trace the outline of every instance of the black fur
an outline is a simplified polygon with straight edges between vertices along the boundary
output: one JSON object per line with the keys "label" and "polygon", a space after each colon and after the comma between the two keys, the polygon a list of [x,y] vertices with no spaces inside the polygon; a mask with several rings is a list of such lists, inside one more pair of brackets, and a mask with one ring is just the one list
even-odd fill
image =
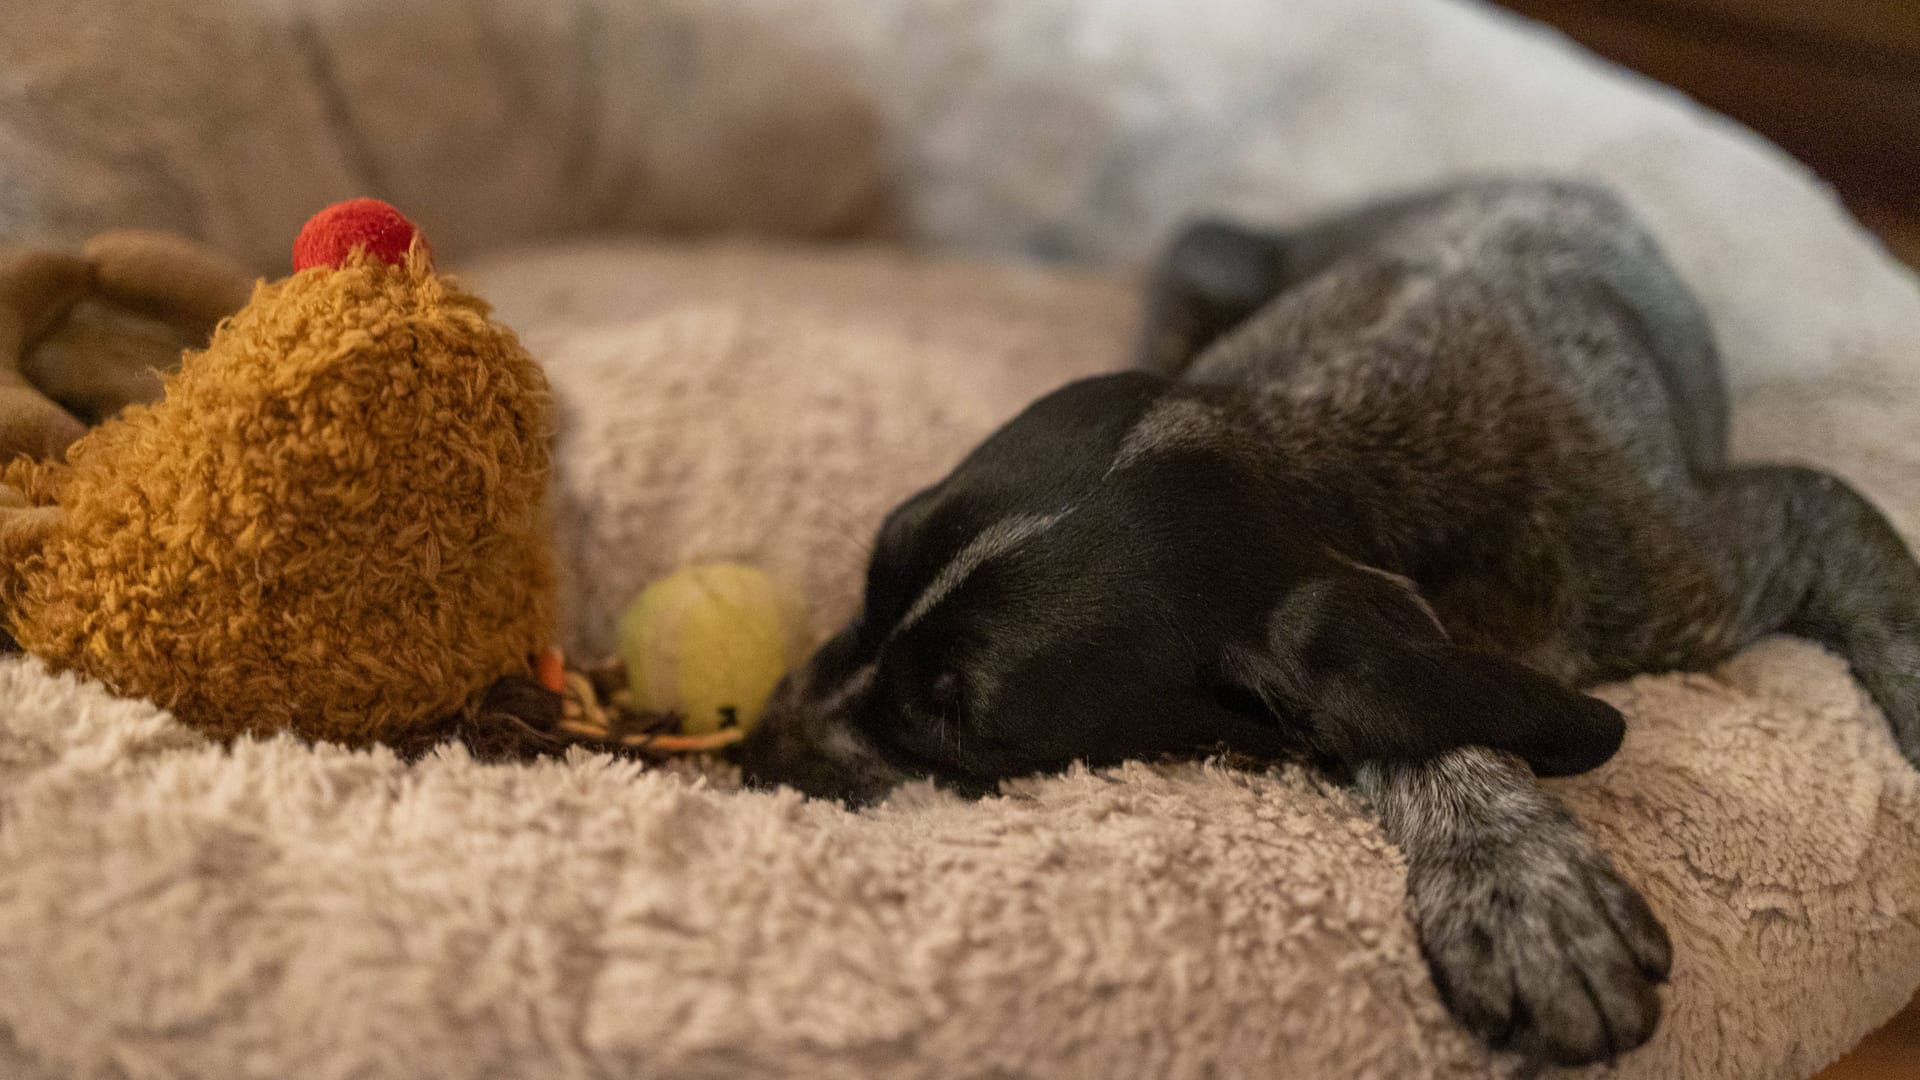
{"label": "black fur", "polygon": [[1726,466],[1727,404],[1706,317],[1645,232],[1607,192],[1571,183],[1509,181],[1467,185],[1385,204],[1290,234],[1205,223],[1177,240],[1155,275],[1140,371],[1075,382],[1036,403],[887,520],[874,547],[864,613],[791,680],[740,757],[751,778],[859,802],[914,774],[984,792],[1003,776],[1173,752],[1310,753],[1353,774],[1408,857],[1410,906],[1441,990],[1461,1020],[1495,1043],[1554,1062],[1601,1060],[1640,1044],[1654,1028],[1669,949],[1658,921],[1569,816],[1530,776],[1587,770],[1612,756],[1624,732],[1618,712],[1572,688],[1641,671],[1709,666],[1767,632],[1801,631],[1846,653],[1912,759],[1920,749],[1920,570],[1885,520],[1841,481],[1807,470]]}

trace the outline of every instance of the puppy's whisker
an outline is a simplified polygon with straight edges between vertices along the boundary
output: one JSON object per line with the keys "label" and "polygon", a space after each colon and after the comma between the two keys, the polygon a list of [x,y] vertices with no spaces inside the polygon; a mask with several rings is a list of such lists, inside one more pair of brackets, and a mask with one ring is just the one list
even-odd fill
{"label": "puppy's whisker", "polygon": [[826,508],[835,518],[827,524],[834,530],[857,538],[866,536],[878,523],[871,513],[859,513],[843,500],[830,493],[821,493],[820,497]]}
{"label": "puppy's whisker", "polygon": [[848,556],[863,565],[869,553],[872,531],[878,526],[873,514],[857,512],[842,500],[829,493],[813,493],[813,497],[819,498],[828,512],[828,518],[818,535],[829,542],[840,547]]}
{"label": "puppy's whisker", "polygon": [[866,552],[855,552],[842,548],[834,548],[819,553],[823,561],[828,564],[830,572],[834,577],[843,577],[856,581],[863,580],[867,562]]}
{"label": "puppy's whisker", "polygon": [[863,582],[867,563],[871,553],[869,544],[838,531],[829,529],[818,533],[817,547],[812,556],[816,563],[827,567],[831,577]]}
{"label": "puppy's whisker", "polygon": [[943,730],[951,730],[953,738],[953,752],[956,763],[962,759],[961,734],[962,727],[956,709],[950,707],[948,711],[943,712],[941,721]]}

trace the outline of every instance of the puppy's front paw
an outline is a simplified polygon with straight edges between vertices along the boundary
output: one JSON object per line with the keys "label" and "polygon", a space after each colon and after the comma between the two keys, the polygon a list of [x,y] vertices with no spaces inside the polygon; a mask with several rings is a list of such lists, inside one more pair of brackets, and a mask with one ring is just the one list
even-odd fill
{"label": "puppy's front paw", "polygon": [[1441,995],[1458,1020],[1493,1045],[1539,1061],[1573,1065],[1606,1060],[1639,1046],[1652,1034],[1662,1009],[1656,986],[1668,975],[1671,953],[1667,934],[1638,892],[1614,871],[1605,855],[1570,821],[1538,822],[1526,835],[1500,838],[1412,862],[1408,892],[1425,955]]}

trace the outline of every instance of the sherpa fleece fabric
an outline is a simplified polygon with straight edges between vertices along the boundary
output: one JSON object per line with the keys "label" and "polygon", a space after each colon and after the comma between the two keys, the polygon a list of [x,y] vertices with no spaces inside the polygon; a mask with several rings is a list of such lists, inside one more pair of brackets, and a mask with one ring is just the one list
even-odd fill
{"label": "sherpa fleece fabric", "polygon": [[[12,659],[0,674],[0,1030],[0,1074],[12,1077],[794,1077],[1215,1076],[1434,1078],[1513,1075],[1454,1026],[1434,995],[1402,907],[1403,865],[1359,803],[1309,772],[1145,765],[1010,784],[999,798],[972,803],[915,786],[870,813],[733,789],[724,773],[649,772],[587,753],[529,766],[482,766],[454,748],[415,764],[282,738],[209,746],[158,709]],[[589,246],[478,266],[477,288],[519,300],[508,314],[546,360],[564,418],[556,460],[567,635],[577,654],[610,646],[612,612],[640,582],[694,556],[750,559],[803,583],[822,626],[846,614],[858,581],[862,542],[882,510],[1046,383],[1107,364],[1135,317],[1123,283],[872,255]],[[1677,960],[1661,1031],[1608,1076],[1786,1078],[1808,1074],[1906,999],[1920,961],[1920,786],[1839,660],[1781,638],[1709,674],[1643,678],[1602,691],[1630,717],[1624,751],[1597,773],[1554,783],[1674,932]],[[1879,428],[1920,409],[1835,397],[1760,410],[1766,428],[1848,428],[1832,445],[1842,467],[1896,444]],[[1911,462],[1891,494],[1920,506]]]}
{"label": "sherpa fleece fabric", "polygon": [[[865,816],[618,769],[595,757],[531,768],[478,768],[455,755],[414,766],[281,740],[215,750],[151,709],[12,660],[0,665],[0,1077],[128,1077],[1137,1076],[1464,1077],[1508,1072],[1457,1033],[1432,997],[1399,906],[1399,863],[1352,801],[1306,776],[1138,769],[1019,785],[1005,799],[969,805],[918,791]],[[416,0],[229,0],[8,0],[0,66],[0,233],[66,244],[129,223],[184,231],[274,272],[298,223],[329,201],[372,192],[408,210],[449,258],[562,235],[723,230],[813,238],[888,230],[917,247],[1136,266],[1180,219],[1205,212],[1278,223],[1465,172],[1576,174],[1613,184],[1647,220],[1711,312],[1737,390],[1737,452],[1835,467],[1920,536],[1920,290],[1811,175],[1747,131],[1474,0]],[[550,368],[564,414],[556,477],[566,636],[579,652],[610,643],[609,611],[686,556],[733,552],[801,580],[823,626],[846,609],[874,516],[1040,388],[1115,361],[1131,311],[1123,283],[806,255],[676,253],[593,246],[472,263],[475,284]],[[1914,779],[1836,661],[1782,639],[1710,674],[1608,688],[1633,725],[1621,758],[1595,775],[1558,783],[1674,930],[1679,952],[1664,1030],[1612,1075],[1660,1080],[1804,1078],[1894,1012],[1920,981]]]}

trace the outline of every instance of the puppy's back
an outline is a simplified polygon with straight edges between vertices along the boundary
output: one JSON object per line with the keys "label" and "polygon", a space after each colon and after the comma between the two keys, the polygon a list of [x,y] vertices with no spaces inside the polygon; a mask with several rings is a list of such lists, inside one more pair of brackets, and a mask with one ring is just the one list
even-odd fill
{"label": "puppy's back", "polygon": [[[1597,187],[1561,181],[1499,181],[1467,185],[1378,205],[1282,237],[1285,288],[1279,297],[1200,355],[1186,374],[1189,381],[1260,388],[1279,399],[1338,398],[1379,407],[1434,408],[1447,398],[1464,413],[1499,414],[1545,395],[1568,407],[1658,486],[1725,461],[1727,405],[1706,315],[1645,230],[1617,198]],[[1485,422],[1522,418],[1486,414]]]}

